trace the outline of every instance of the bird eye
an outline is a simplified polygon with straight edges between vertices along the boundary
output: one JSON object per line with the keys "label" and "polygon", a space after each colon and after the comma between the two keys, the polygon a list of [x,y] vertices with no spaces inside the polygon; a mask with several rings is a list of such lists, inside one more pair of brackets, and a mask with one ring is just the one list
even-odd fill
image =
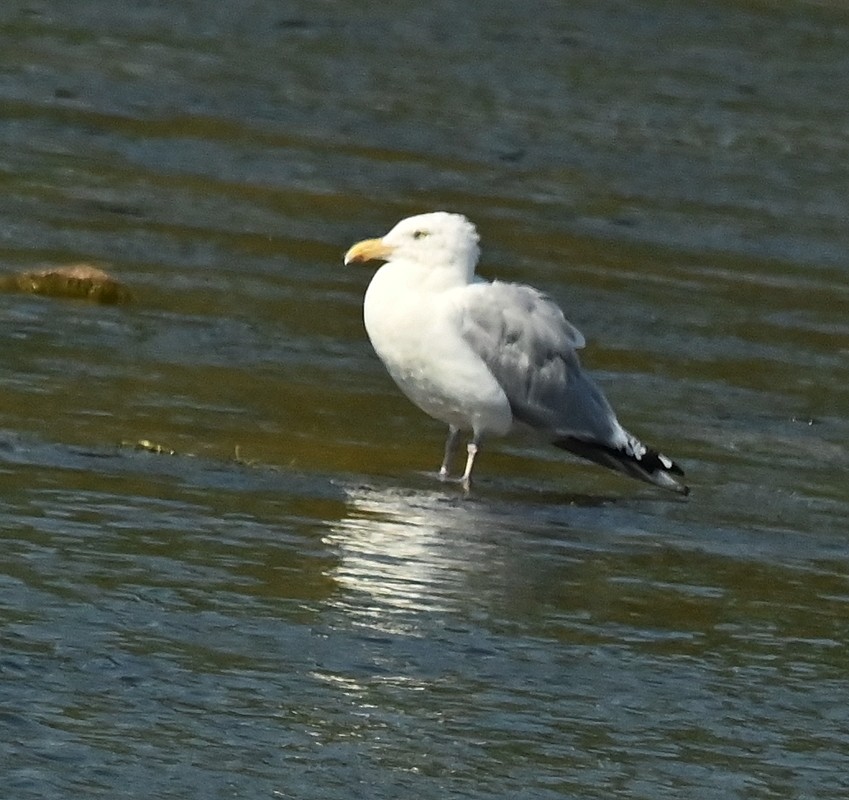
{"label": "bird eye", "polygon": [[413,238],[417,240],[426,237],[428,234],[428,232],[424,230],[416,230],[413,234]]}

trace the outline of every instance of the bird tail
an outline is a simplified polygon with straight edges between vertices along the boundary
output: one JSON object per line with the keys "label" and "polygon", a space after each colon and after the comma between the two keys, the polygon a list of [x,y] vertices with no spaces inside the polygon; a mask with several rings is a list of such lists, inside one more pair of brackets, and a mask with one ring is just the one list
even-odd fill
{"label": "bird tail", "polygon": [[646,447],[629,434],[622,446],[613,446],[573,436],[563,436],[554,440],[553,444],[576,455],[643,481],[686,495],[689,493],[689,487],[675,479],[673,476],[684,476],[683,470],[669,458],[659,452]]}

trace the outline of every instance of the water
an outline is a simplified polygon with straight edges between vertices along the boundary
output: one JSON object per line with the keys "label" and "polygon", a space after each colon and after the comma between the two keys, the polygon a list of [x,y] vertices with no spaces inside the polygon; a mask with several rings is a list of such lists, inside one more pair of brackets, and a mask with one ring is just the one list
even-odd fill
{"label": "water", "polygon": [[[0,730],[0,786],[7,797],[580,798],[844,798],[849,790],[847,388],[849,381],[849,200],[849,16],[839,3],[782,3],[430,3],[256,3],[233,9],[203,0],[123,6],[96,0],[67,4],[32,1],[0,9],[0,179],[3,183],[0,270],[85,261],[106,265],[134,294],[133,304],[115,307],[0,293]],[[685,501],[519,441],[493,443],[481,457],[478,486],[468,501],[434,480],[444,432],[399,396],[365,341],[359,310],[369,271],[341,267],[341,255],[354,240],[382,233],[404,215],[438,208],[463,211],[480,225],[486,275],[538,284],[558,300],[590,342],[584,357],[629,427],[683,463],[694,493]]]}

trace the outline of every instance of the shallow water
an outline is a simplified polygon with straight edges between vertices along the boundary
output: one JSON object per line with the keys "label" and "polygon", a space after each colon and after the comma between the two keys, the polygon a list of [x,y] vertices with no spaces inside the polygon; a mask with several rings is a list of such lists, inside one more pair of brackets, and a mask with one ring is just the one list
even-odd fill
{"label": "shallow water", "polygon": [[[0,179],[3,183],[0,272],[82,261],[105,264],[134,294],[125,307],[0,293],[0,785],[14,798],[121,797],[844,798],[849,790],[849,488],[849,281],[849,113],[849,14],[838,3],[687,3],[453,4],[255,3],[233,12],[209,1],[119,5],[92,0],[63,4],[34,1],[0,8]],[[439,207],[462,211],[477,222],[484,241],[483,274],[533,283],[555,296],[590,342],[584,355],[627,426],[683,463],[694,492],[686,501],[520,441],[493,442],[481,457],[478,483],[470,500],[434,480],[444,432],[400,397],[369,348],[359,314],[368,271],[341,267],[341,254],[354,240],[382,233],[404,215]]]}

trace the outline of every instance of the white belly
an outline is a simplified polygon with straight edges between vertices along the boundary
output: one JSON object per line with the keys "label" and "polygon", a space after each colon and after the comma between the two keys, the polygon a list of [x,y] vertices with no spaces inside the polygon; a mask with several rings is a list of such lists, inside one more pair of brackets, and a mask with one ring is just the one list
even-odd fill
{"label": "white belly", "polygon": [[453,322],[450,309],[439,294],[405,294],[392,285],[392,276],[385,265],[375,276],[367,291],[364,306],[364,320],[372,345],[393,379],[408,398],[429,415],[449,425],[480,434],[506,435],[512,425],[512,413],[506,396],[486,365],[470,348]]}

